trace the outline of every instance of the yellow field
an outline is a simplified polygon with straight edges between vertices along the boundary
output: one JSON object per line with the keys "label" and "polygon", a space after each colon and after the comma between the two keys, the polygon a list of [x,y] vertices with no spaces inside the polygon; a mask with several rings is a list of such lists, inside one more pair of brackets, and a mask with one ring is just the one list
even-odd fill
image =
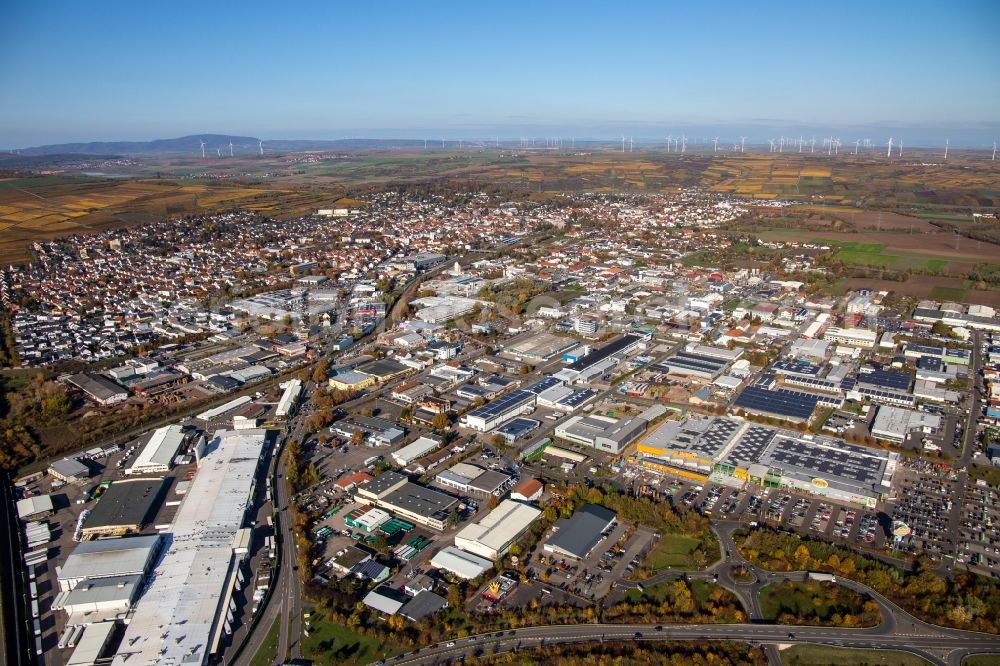
{"label": "yellow field", "polygon": [[254,210],[278,217],[291,217],[306,214],[329,204],[328,195],[314,190],[272,190],[231,184],[169,181],[121,181],[59,182],[52,185],[40,180],[37,187],[0,189],[0,265],[28,259],[28,248],[32,241],[73,233],[92,231],[144,221],[153,221],[174,215],[211,212],[236,208]]}

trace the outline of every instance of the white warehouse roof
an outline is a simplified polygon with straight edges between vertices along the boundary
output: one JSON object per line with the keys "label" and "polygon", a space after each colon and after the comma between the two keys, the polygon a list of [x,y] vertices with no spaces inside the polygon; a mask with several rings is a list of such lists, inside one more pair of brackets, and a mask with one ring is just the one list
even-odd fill
{"label": "white warehouse roof", "polygon": [[220,630],[228,604],[230,576],[237,559],[233,546],[236,535],[243,524],[267,434],[265,430],[248,429],[235,431],[218,431],[210,443],[173,523],[170,546],[156,568],[149,588],[139,600],[114,663],[118,666],[159,663],[204,663],[214,650],[213,638]]}
{"label": "white warehouse roof", "polygon": [[487,571],[493,566],[491,561],[461,550],[453,546],[447,546],[434,555],[431,561],[431,566],[448,571],[466,580],[475,578]]}
{"label": "white warehouse roof", "polygon": [[35,515],[53,511],[53,503],[50,495],[39,495],[19,500],[16,505],[18,516],[23,520]]}
{"label": "white warehouse roof", "polygon": [[99,540],[80,543],[68,557],[58,574],[61,589],[66,590],[71,589],[80,579],[142,574],[153,557],[160,541],[160,535],[148,535]]}
{"label": "white warehouse roof", "polygon": [[155,430],[147,443],[127,471],[128,474],[140,474],[146,471],[157,471],[169,468],[184,439],[184,434],[181,425],[171,425]]}
{"label": "white warehouse roof", "polygon": [[426,436],[422,436],[408,445],[391,454],[396,463],[403,466],[407,465],[414,460],[441,446],[441,442]]}
{"label": "white warehouse roof", "polygon": [[278,403],[275,413],[277,417],[285,417],[289,415],[302,389],[302,380],[292,379],[283,385],[284,391]]}
{"label": "white warehouse roof", "polygon": [[503,554],[515,539],[522,534],[541,513],[539,509],[529,505],[507,499],[477,522],[468,525],[456,534],[455,540],[456,546],[485,557],[495,558]]}

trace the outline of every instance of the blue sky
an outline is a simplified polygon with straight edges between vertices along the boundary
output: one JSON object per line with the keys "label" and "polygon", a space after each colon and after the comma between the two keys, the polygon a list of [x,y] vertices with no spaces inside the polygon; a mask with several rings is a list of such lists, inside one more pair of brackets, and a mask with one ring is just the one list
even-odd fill
{"label": "blue sky", "polygon": [[209,131],[273,138],[550,136],[662,138],[669,131],[759,135],[813,133],[834,129],[877,136],[894,132],[919,139],[950,133],[953,142],[987,143],[1000,133],[1000,47],[993,32],[1000,21],[1000,2],[693,2],[689,3],[423,2],[105,2],[1,0],[0,5],[0,146],[18,147],[67,141],[152,139]]}

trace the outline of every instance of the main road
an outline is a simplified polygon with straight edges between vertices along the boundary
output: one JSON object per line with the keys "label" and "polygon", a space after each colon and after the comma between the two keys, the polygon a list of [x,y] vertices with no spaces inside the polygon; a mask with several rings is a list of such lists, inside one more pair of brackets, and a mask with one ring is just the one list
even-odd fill
{"label": "main road", "polygon": [[[778,625],[766,624],[759,603],[759,592],[767,585],[787,581],[802,582],[810,579],[810,572],[772,572],[755,566],[743,558],[732,535],[742,524],[732,521],[723,521],[712,525],[719,539],[721,558],[705,570],[663,572],[640,582],[624,580],[617,585],[627,588],[639,588],[679,578],[711,580],[736,595],[746,610],[750,624],[671,625],[628,624],[623,625],[593,624],[541,626],[484,634],[450,641],[395,658],[392,662],[411,666],[443,663],[490,651],[514,651],[548,644],[627,639],[652,640],[734,640],[750,642],[761,646],[771,664],[781,665],[778,644],[819,643],[839,647],[909,651],[941,666],[959,666],[965,657],[972,654],[1000,652],[1000,636],[946,628],[927,623],[915,617],[873,589],[849,579],[837,578],[836,583],[870,598],[879,606],[881,621],[876,627],[856,629]],[[734,566],[744,566],[749,574],[747,581],[736,581],[729,574]]]}
{"label": "main road", "polygon": [[959,666],[965,656],[1000,651],[1000,636],[939,629],[921,633],[896,633],[885,623],[876,627],[861,629],[752,624],[661,625],[643,624],[594,624],[537,626],[479,635],[439,644],[391,659],[388,663],[409,666],[425,666],[446,663],[489,653],[508,652],[548,645],[613,640],[670,641],[741,641],[753,644],[782,644],[815,643],[848,648],[895,650],[913,653],[941,666]]}

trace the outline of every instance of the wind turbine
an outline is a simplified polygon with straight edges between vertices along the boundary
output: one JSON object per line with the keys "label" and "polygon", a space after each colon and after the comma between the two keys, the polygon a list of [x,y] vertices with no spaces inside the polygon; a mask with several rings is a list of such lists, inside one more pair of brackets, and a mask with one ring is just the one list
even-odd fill
{"label": "wind turbine", "polygon": [[666,139],[667,143],[667,153],[671,152],[671,144],[673,140],[673,139],[672,135],[668,135]]}
{"label": "wind turbine", "polygon": [[714,143],[714,147],[713,152],[717,152],[718,148],[718,144],[719,138],[720,137],[716,136],[713,141]]}
{"label": "wind turbine", "polygon": [[634,152],[634,146],[633,139],[630,135],[629,140],[629,153]]}
{"label": "wind turbine", "polygon": [[682,153],[686,153],[687,138],[686,135],[682,135],[681,140],[681,151]]}
{"label": "wind turbine", "polygon": [[893,144],[893,140],[891,136],[887,144],[888,146],[887,157],[891,157],[891,153]]}
{"label": "wind turbine", "polygon": [[769,152],[773,153],[774,151],[775,153],[775,142],[773,139],[769,140],[770,148]]}
{"label": "wind turbine", "polygon": [[997,142],[995,141],[994,140],[993,145],[992,161],[995,161],[997,149]]}
{"label": "wind turbine", "polygon": [[264,153],[262,144],[262,140],[259,140],[259,152],[262,157]]}
{"label": "wind turbine", "polygon": [[746,136],[741,136],[740,152],[743,153],[745,152],[745,142]]}
{"label": "wind turbine", "polygon": [[898,151],[898,157],[902,157],[903,146],[903,142],[902,137],[899,142]]}
{"label": "wind turbine", "polygon": [[221,157],[221,147],[217,147],[217,155],[220,159]]}
{"label": "wind turbine", "polygon": [[232,158],[233,154],[233,144],[231,140],[229,144],[230,155]]}
{"label": "wind turbine", "polygon": [[785,139],[782,135],[779,139],[779,153],[783,153],[783,148],[785,144]]}
{"label": "wind turbine", "polygon": [[815,137],[812,137],[811,142],[811,154],[814,153],[815,143]]}
{"label": "wind turbine", "polygon": [[944,159],[947,160],[949,145],[949,141],[950,140],[946,139],[946,143],[944,155]]}
{"label": "wind turbine", "polygon": [[205,157],[205,143],[203,140],[199,140],[200,142],[201,151],[201,155],[204,160]]}
{"label": "wind turbine", "polygon": [[798,152],[801,154],[803,152],[803,148],[804,140],[802,136],[800,134],[800,137],[798,141]]}
{"label": "wind turbine", "polygon": [[858,153],[858,150],[861,142],[860,138],[859,140],[856,140],[856,143],[854,153],[855,157]]}
{"label": "wind turbine", "polygon": [[828,156],[832,154],[832,152],[834,144],[834,140],[832,136],[828,139]]}

